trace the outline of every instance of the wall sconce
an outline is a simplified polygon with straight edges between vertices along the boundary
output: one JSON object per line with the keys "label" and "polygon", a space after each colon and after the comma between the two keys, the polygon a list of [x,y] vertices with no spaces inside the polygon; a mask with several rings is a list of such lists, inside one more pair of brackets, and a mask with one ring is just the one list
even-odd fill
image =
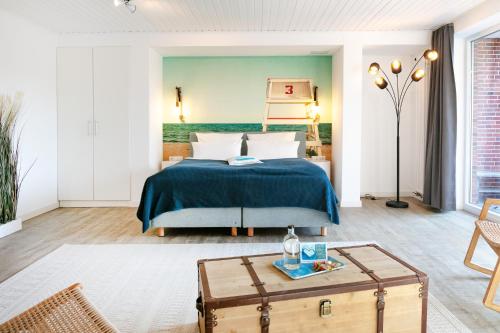
{"label": "wall sconce", "polygon": [[312,111],[311,115],[315,122],[319,122],[320,116],[320,109],[317,92],[319,87],[315,86],[313,88],[313,102],[311,107],[311,111]]}
{"label": "wall sconce", "polygon": [[185,119],[182,107],[182,96],[181,87],[177,87],[177,86],[175,87],[176,91],[176,109],[178,113],[179,119],[180,121],[184,123],[185,121]]}

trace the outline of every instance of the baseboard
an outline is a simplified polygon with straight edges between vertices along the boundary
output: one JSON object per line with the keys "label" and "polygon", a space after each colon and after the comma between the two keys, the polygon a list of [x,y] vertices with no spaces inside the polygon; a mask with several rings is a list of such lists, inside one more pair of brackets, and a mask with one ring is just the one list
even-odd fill
{"label": "baseboard", "polygon": [[88,207],[138,207],[140,202],[134,201],[94,201],[90,200],[88,201],[60,201],[59,203],[60,207]]}
{"label": "baseboard", "polygon": [[361,200],[355,201],[343,201],[342,199],[340,206],[343,207],[362,207],[362,203]]}
{"label": "baseboard", "polygon": [[37,216],[45,213],[51,211],[60,207],[58,202],[51,204],[32,211],[21,215],[22,220],[25,221]]}
{"label": "baseboard", "polygon": [[[396,193],[394,192],[366,192],[361,194],[362,198],[365,194],[369,194],[378,198],[389,198],[396,197]],[[400,194],[401,197],[415,197],[415,195],[413,193],[413,191],[401,191]]]}

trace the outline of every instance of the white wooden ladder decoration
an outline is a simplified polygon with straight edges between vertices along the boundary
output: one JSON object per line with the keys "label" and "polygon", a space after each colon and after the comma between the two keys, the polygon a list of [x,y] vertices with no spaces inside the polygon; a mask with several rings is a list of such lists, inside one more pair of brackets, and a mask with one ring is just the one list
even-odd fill
{"label": "white wooden ladder decoration", "polygon": [[[263,132],[267,131],[269,125],[307,125],[306,142],[306,147],[313,149],[321,156],[321,142],[318,128],[319,120],[319,116],[312,113],[311,107],[314,102],[312,79],[295,79],[267,78],[267,84],[266,103],[263,124],[262,123]],[[282,115],[275,116],[271,115],[271,104],[287,105],[304,105],[304,113],[298,116]]]}

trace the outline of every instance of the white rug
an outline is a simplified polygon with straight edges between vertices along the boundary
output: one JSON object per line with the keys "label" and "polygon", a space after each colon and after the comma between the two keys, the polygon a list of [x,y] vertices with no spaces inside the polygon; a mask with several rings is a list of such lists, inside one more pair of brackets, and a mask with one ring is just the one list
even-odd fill
{"label": "white rug", "polygon": [[[187,333],[198,332],[196,312],[194,305],[197,292],[197,279],[196,260],[203,258],[244,255],[280,251],[280,244],[231,243],[231,244],[127,245],[64,245],[7,280],[0,285],[0,322],[3,322],[56,292],[76,282],[83,283],[85,294],[113,325],[123,332],[164,332]],[[430,332],[471,332],[436,299],[431,294],[430,299],[428,324]],[[333,246],[345,246],[355,244],[351,243],[332,243]]]}

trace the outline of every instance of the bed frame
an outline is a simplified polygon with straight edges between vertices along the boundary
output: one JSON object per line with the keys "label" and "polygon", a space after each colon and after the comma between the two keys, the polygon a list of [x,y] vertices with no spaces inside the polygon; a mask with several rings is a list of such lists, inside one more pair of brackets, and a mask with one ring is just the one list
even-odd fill
{"label": "bed frame", "polygon": [[217,227],[227,227],[231,228],[231,236],[237,236],[238,228],[247,228],[247,235],[251,238],[254,234],[254,228],[285,228],[289,225],[293,225],[296,227],[318,227],[322,236],[327,236],[327,227],[333,225],[325,212],[317,211],[312,209],[293,207],[251,208],[233,207],[235,208],[192,208],[176,211],[163,213],[152,220],[152,227],[156,229],[158,236],[165,236],[165,228],[194,228]]}
{"label": "bed frame", "polygon": [[[231,228],[231,236],[237,236],[238,228],[246,228],[248,237],[254,236],[254,228],[285,228],[290,225],[297,227],[318,227],[322,236],[327,236],[327,227],[332,225],[327,213],[306,208],[290,207],[254,208],[238,207],[233,207],[229,208],[193,208],[183,209],[178,211],[166,212],[158,216],[151,221],[151,226],[156,229],[158,236],[165,237],[165,228],[195,228],[218,227],[227,227]],[[304,132],[296,132],[295,140],[301,142],[298,149],[298,157],[306,157],[306,136]],[[190,142],[194,142],[198,141],[195,133],[190,133]],[[246,140],[244,140],[242,146],[242,154],[246,154]]]}

